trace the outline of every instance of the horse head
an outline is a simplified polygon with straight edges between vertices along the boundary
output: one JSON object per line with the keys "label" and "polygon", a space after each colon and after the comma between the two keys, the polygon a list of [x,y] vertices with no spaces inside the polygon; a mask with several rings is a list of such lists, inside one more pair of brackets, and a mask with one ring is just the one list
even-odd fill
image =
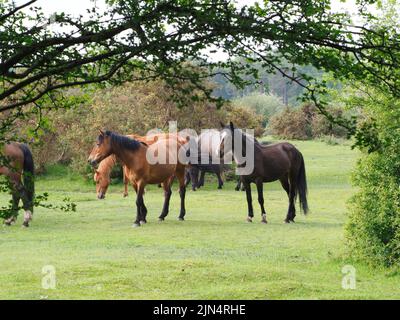
{"label": "horse head", "polygon": [[96,191],[98,199],[104,199],[109,185],[111,182],[109,175],[105,175],[104,171],[99,170],[95,170],[94,179],[94,180],[96,184]]}
{"label": "horse head", "polygon": [[100,129],[100,133],[97,138],[95,145],[92,150],[89,156],[88,161],[92,166],[95,166],[104,159],[109,156],[112,152],[111,138],[112,134],[109,130],[104,132]]}

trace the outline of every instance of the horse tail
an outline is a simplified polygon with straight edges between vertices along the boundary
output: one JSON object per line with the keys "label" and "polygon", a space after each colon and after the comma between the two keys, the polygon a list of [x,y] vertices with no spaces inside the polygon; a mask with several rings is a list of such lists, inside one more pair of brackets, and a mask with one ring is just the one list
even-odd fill
{"label": "horse tail", "polygon": [[300,207],[304,214],[307,214],[308,210],[309,210],[307,200],[307,185],[305,167],[304,159],[301,153],[299,152],[300,159],[301,161],[300,166],[297,177],[296,186],[296,193],[299,195]]}
{"label": "horse tail", "polygon": [[23,182],[26,194],[27,200],[29,204],[28,206],[31,211],[33,211],[33,207],[34,189],[34,163],[32,154],[28,146],[24,144],[20,144],[19,146],[22,151],[24,156],[23,171]]}

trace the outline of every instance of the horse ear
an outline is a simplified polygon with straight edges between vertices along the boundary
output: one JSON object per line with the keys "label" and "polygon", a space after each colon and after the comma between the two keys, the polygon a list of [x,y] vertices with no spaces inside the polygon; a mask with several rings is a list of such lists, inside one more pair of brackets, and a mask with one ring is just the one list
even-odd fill
{"label": "horse ear", "polygon": [[225,126],[221,120],[220,123],[221,128],[225,128]]}
{"label": "horse ear", "polygon": [[103,136],[104,136],[104,132],[100,129],[99,128],[100,135]]}
{"label": "horse ear", "polygon": [[230,128],[233,132],[234,130],[234,126],[232,121],[230,121]]}

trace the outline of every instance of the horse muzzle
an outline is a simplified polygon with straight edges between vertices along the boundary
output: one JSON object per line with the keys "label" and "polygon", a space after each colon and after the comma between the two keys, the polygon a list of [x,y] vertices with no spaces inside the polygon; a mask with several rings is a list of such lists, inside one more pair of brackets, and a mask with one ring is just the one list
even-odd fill
{"label": "horse muzzle", "polygon": [[105,199],[105,193],[101,192],[99,192],[97,196],[98,199],[100,200]]}

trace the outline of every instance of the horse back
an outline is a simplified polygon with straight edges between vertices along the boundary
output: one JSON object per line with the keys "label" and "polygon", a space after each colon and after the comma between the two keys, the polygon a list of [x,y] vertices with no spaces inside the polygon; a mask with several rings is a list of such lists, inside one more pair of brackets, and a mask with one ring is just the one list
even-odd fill
{"label": "horse back", "polygon": [[24,155],[23,150],[19,147],[19,143],[11,142],[12,143],[5,144],[1,153],[2,157],[3,156],[7,158],[9,162],[0,167],[0,174],[5,175],[11,177],[15,177],[17,180],[23,169],[24,159]]}
{"label": "horse back", "polygon": [[268,145],[260,145],[255,148],[255,157],[254,170],[256,176],[261,176],[265,182],[275,181],[287,174],[289,174],[297,156],[298,150],[292,144],[285,142]]}

